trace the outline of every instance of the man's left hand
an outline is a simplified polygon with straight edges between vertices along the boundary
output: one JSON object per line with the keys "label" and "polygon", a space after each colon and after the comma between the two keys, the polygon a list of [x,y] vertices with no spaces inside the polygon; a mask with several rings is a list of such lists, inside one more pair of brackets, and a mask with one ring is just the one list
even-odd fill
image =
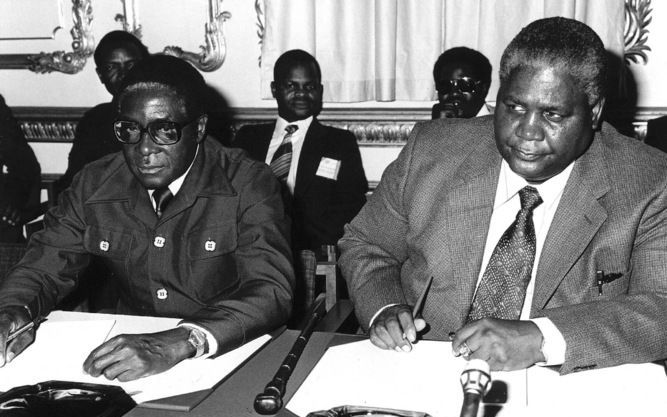
{"label": "man's left hand", "polygon": [[530,321],[505,320],[490,318],[486,318],[469,323],[458,330],[452,340],[452,348],[456,357],[465,351],[464,342],[472,353],[466,359],[481,359],[487,361],[492,371],[507,371],[524,369],[534,364],[545,360],[541,350],[543,336],[536,324]]}
{"label": "man's left hand", "polygon": [[149,334],[127,334],[114,337],[93,350],[83,364],[84,371],[95,377],[103,375],[110,380],[117,379],[122,382],[128,381],[163,372],[171,368],[182,360],[192,356],[194,349],[188,341],[189,332],[187,328],[180,327],[175,329]]}

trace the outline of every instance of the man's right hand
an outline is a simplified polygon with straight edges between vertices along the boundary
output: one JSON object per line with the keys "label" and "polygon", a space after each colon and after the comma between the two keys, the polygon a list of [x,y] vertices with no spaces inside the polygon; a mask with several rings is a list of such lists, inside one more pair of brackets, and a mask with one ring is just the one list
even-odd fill
{"label": "man's right hand", "polygon": [[8,335],[30,321],[28,313],[24,307],[12,306],[0,310],[0,368],[8,363],[34,341],[35,333],[34,329],[25,332],[7,344]]}
{"label": "man's right hand", "polygon": [[410,306],[404,304],[400,304],[385,308],[374,319],[369,332],[371,342],[375,345],[383,349],[391,349],[408,352],[412,349],[412,345],[417,339],[417,333],[423,330],[426,326],[426,322],[421,318],[413,318]]}

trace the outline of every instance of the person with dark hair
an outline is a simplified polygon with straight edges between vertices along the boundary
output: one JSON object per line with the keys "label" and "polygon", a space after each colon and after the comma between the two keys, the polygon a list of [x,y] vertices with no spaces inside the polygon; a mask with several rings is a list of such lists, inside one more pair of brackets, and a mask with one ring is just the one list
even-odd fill
{"label": "person with dark hair", "polygon": [[24,241],[22,226],[30,215],[29,211],[31,207],[39,205],[40,175],[40,166],[31,148],[27,142],[19,126],[10,109],[6,104],[4,98],[0,94],[0,243],[19,243]]}
{"label": "person with dark hair", "polygon": [[[88,163],[96,160],[104,156],[121,150],[121,146],[114,136],[112,125],[116,115],[116,108],[112,101],[100,104],[87,111],[78,122],[72,147],[69,155],[67,171],[54,185],[55,196],[69,186],[74,176]],[[124,31],[117,30],[108,33],[101,39],[94,52],[94,59],[99,79],[113,98],[118,94],[120,84],[127,73],[134,65],[149,55],[148,49],[133,35]]]}
{"label": "person with dark hair", "polygon": [[[365,195],[368,187],[356,138],[351,132],[323,125],[316,119],[322,108],[322,96],[321,71],[318,63],[313,56],[303,50],[290,50],[280,55],[274,66],[274,80],[271,84],[271,91],[277,102],[279,118],[274,123],[243,126],[238,132],[232,145],[246,150],[251,157],[269,165],[283,185],[284,202],[292,219],[292,245],[295,255],[301,250],[311,250],[318,254],[322,245],[335,245],[343,233],[343,226],[356,215],[365,202]],[[299,259],[295,259],[295,264],[299,269]],[[302,294],[298,291],[297,300]]]}
{"label": "person with dark hair", "polygon": [[465,47],[456,47],[447,50],[440,55],[433,68],[433,76],[438,96],[438,102],[432,107],[432,119],[445,118],[468,118],[491,114],[485,103],[485,99],[491,84],[491,75],[492,67],[487,58],[478,51]]}
{"label": "person with dark hair", "polygon": [[[381,348],[408,352],[421,331],[422,337],[451,340],[454,355],[488,361],[492,370],[517,370],[537,364],[558,367],[561,374],[628,363],[650,362],[667,357],[667,200],[667,156],[620,134],[600,119],[605,102],[607,65],[604,44],[590,27],[573,19],[554,17],[534,21],[520,31],[503,52],[500,67],[500,83],[494,115],[464,120],[434,121],[417,124],[399,157],[387,168],[378,187],[341,239],[340,265],[362,327],[369,332],[371,342]],[[429,277],[435,277],[420,316],[412,316],[412,308]]]}
{"label": "person with dark hair", "polygon": [[79,282],[81,273],[93,255],[102,258],[116,279],[121,294],[115,312],[122,314],[175,317],[184,318],[177,328],[153,334],[123,335],[110,339],[91,352],[82,367],[91,375],[126,381],[165,371],[186,358],[201,358],[220,355],[282,325],[290,315],[294,282],[288,230],[278,182],[265,164],[247,158],[241,150],[226,148],[204,134],[208,116],[203,113],[206,87],[203,77],[193,66],[175,57],[156,55],[137,63],[124,79],[117,95],[118,115],[112,127],[123,153],[109,155],[87,165],[60,196],[60,204],[46,213],[45,229],[33,235],[26,255],[0,285],[0,366],[11,360],[35,339],[34,331],[24,333],[7,345],[7,335],[27,322],[47,315]]}

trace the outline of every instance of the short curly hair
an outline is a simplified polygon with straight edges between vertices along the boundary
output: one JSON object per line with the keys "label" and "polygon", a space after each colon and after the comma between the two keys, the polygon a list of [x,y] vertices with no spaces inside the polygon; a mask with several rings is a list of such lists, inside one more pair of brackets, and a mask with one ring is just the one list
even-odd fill
{"label": "short curly hair", "polygon": [[501,58],[499,74],[501,87],[508,82],[514,70],[529,67],[546,66],[564,71],[570,74],[579,88],[586,94],[589,106],[593,106],[602,98],[606,96],[606,89],[608,68],[607,55],[604,45],[599,37],[589,26],[576,20],[560,17],[552,17],[534,21],[522,29],[506,48]]}
{"label": "short curly hair", "polygon": [[439,56],[434,65],[433,72],[433,76],[436,83],[441,80],[442,73],[446,65],[457,63],[467,64],[473,68],[479,80],[486,84],[490,85],[491,81],[492,66],[487,58],[481,53],[473,49],[461,46],[448,49]]}
{"label": "short curly hair", "polygon": [[130,33],[119,30],[106,33],[99,42],[94,52],[94,62],[98,67],[102,64],[102,60],[106,54],[115,49],[122,48],[126,48],[133,46],[137,48],[141,59],[145,59],[149,54],[147,47],[137,38]]}
{"label": "short curly hair", "polygon": [[189,116],[195,117],[204,113],[206,109],[206,102],[208,91],[206,83],[199,71],[187,62],[179,58],[166,55],[159,54],[150,56],[136,64],[128,73],[121,83],[116,101],[117,107],[127,94],[139,90],[145,90],[152,91],[167,88],[176,95]]}

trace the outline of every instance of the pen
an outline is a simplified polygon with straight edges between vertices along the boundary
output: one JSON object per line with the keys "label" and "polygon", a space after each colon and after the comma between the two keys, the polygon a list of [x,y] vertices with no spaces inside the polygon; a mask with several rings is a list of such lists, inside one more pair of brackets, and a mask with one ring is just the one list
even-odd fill
{"label": "pen", "polygon": [[431,276],[428,280],[421,293],[418,299],[413,308],[412,314],[414,319],[414,317],[415,317],[420,313],[424,303],[427,294],[431,284],[433,280],[433,276]]}
{"label": "pen", "polygon": [[24,333],[32,329],[38,324],[46,320],[45,318],[39,318],[37,319],[26,323],[22,326],[9,335],[7,339],[6,344],[9,344],[10,342]]}

